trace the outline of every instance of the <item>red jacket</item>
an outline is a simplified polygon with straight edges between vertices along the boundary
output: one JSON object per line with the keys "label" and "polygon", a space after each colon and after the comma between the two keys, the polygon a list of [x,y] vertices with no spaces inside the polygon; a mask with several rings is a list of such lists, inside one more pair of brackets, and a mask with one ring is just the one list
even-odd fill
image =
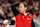
{"label": "red jacket", "polygon": [[16,17],[16,27],[31,27],[32,19],[32,15],[31,17],[28,13],[26,16],[23,14],[19,13]]}
{"label": "red jacket", "polygon": [[15,4],[11,5],[11,9],[12,9],[14,16],[15,14],[16,20],[16,27],[35,27],[34,22],[32,18],[33,17],[28,14],[25,16],[25,15],[20,13],[20,12],[17,11],[15,7],[19,5],[19,3],[13,3]]}

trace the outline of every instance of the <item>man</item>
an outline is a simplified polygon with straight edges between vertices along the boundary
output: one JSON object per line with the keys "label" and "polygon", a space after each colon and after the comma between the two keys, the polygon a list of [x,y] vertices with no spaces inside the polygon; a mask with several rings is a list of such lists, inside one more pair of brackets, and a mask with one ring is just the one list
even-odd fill
{"label": "man", "polygon": [[[26,9],[27,11],[27,5],[24,3],[16,3],[11,6],[11,7],[14,14],[16,18],[16,27],[35,27],[33,20],[31,15],[27,14]],[[15,7],[18,6],[19,4],[19,12],[17,11]]]}

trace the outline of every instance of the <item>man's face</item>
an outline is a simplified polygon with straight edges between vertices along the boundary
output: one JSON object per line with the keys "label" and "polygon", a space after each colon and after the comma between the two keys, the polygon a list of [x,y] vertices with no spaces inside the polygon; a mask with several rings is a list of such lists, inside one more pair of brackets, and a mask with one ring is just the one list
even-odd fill
{"label": "man's face", "polygon": [[24,12],[25,10],[26,12],[26,7],[24,7],[24,4],[20,3],[19,8],[20,13]]}

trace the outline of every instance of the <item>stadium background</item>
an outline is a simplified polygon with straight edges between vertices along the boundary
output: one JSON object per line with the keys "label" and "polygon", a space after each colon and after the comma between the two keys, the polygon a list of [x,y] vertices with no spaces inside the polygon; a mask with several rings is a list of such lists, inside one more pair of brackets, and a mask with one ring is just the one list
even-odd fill
{"label": "stadium background", "polygon": [[[40,0],[0,0],[0,25],[1,27],[2,23],[4,20],[5,19],[11,20],[12,17],[14,17],[14,15],[12,11],[10,6],[14,3],[19,3],[23,2],[27,3],[28,7],[27,12],[31,14],[33,17],[35,23],[35,19],[37,22],[34,24],[37,26],[39,26],[40,24]],[[39,25],[36,24],[38,22]],[[18,7],[17,8],[18,10]]]}

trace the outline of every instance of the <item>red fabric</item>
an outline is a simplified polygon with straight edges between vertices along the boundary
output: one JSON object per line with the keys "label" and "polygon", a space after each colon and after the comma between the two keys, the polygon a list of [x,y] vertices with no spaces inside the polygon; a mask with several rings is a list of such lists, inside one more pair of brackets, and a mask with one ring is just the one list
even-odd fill
{"label": "red fabric", "polygon": [[4,27],[4,25],[1,25],[1,27]]}
{"label": "red fabric", "polygon": [[0,9],[2,9],[2,6],[0,6]]}
{"label": "red fabric", "polygon": [[[32,18],[33,17],[28,14],[26,16],[23,14],[19,13],[16,17],[16,27],[31,27]],[[23,19],[24,17],[24,21]]]}

